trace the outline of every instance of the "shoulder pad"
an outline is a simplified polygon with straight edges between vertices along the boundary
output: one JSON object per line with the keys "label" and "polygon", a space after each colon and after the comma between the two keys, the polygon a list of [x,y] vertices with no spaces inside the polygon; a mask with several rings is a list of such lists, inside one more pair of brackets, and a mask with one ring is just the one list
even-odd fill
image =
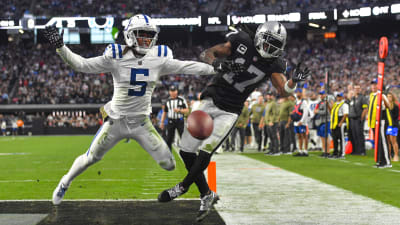
{"label": "shoulder pad", "polygon": [[280,57],[276,59],[275,59],[273,63],[272,67],[274,71],[273,72],[286,74],[287,66],[287,61],[284,59]]}
{"label": "shoulder pad", "polygon": [[246,32],[238,30],[233,30],[235,31],[230,32],[225,35],[226,40],[232,42],[246,42],[250,41],[252,43],[253,40],[250,37]]}
{"label": "shoulder pad", "polygon": [[164,45],[157,45],[153,47],[152,48],[148,54],[150,56],[154,57],[169,58],[173,59],[173,53],[171,49],[168,46]]}
{"label": "shoulder pad", "polygon": [[116,44],[109,44],[106,48],[103,54],[104,55],[108,58],[116,59],[120,59],[123,58],[123,53],[122,55],[123,50],[125,47],[124,45]]}

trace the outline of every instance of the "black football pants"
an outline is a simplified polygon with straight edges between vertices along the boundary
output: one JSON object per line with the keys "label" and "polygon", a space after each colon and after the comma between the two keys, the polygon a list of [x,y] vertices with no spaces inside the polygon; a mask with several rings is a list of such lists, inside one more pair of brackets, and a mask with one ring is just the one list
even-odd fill
{"label": "black football pants", "polygon": [[365,139],[363,129],[364,122],[359,119],[351,119],[350,122],[350,129],[349,131],[351,132],[353,149],[353,154],[365,154]]}
{"label": "black football pants", "polygon": [[184,120],[178,119],[168,119],[167,132],[167,141],[166,141],[169,148],[172,152],[172,144],[174,140],[175,134],[175,129],[177,129],[180,136],[182,136],[182,135],[184,128]]}
{"label": "black football pants", "polygon": [[279,127],[280,145],[280,150],[283,154],[284,153],[290,152],[290,128],[286,128],[287,121],[282,121],[280,122],[279,123]]}
{"label": "black football pants", "polygon": [[267,126],[267,131],[271,141],[271,148],[270,148],[272,152],[277,153],[279,152],[279,144],[277,134],[277,123],[275,123],[271,126]]}
{"label": "black football pants", "polygon": [[[240,140],[240,148],[239,148],[241,152],[243,152],[244,146],[245,130],[245,128],[241,128],[235,127],[232,132],[231,137],[232,145],[233,147],[236,143],[235,140],[236,142],[236,137],[238,132],[239,132]],[[235,147],[236,149],[236,146]]]}
{"label": "black football pants", "polygon": [[261,150],[262,135],[261,136],[262,131],[263,130],[259,129],[259,123],[252,123],[253,127],[254,134],[256,142],[258,146],[257,148],[259,152]]}

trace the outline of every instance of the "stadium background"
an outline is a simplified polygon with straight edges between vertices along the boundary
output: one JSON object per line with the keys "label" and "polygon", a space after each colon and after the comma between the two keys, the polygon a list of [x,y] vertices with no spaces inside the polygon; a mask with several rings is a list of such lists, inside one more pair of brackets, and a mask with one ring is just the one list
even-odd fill
{"label": "stadium background", "polygon": [[[69,2],[61,0],[37,1],[16,1],[6,0],[0,10],[0,120],[7,121],[7,130],[11,136],[14,121],[21,119],[25,124],[17,130],[22,137],[1,137],[0,142],[0,169],[0,200],[27,199],[48,199],[59,178],[68,168],[75,157],[86,149],[91,140],[91,136],[73,136],[55,137],[47,136],[29,137],[25,135],[94,134],[102,122],[97,108],[111,99],[112,93],[112,78],[107,74],[94,75],[75,72],[62,61],[42,36],[44,25],[54,22],[58,28],[64,29],[64,40],[73,51],[85,57],[101,55],[107,44],[114,42],[113,35],[117,29],[121,31],[125,20],[135,13],[144,13],[158,20],[161,30],[158,43],[167,45],[173,50],[175,58],[197,60],[201,51],[215,44],[223,42],[229,25],[245,24],[253,30],[262,22],[273,20],[282,22],[288,30],[288,39],[284,56],[288,61],[288,73],[301,59],[312,70],[312,78],[303,85],[306,90],[316,92],[323,89],[325,69],[331,73],[331,91],[347,91],[349,85],[360,84],[366,95],[370,92],[369,83],[377,74],[377,53],[379,36],[387,36],[389,40],[389,55],[386,61],[385,85],[393,89],[399,98],[399,47],[400,1],[374,1],[336,0],[314,1],[309,0],[287,1],[159,1],[147,2],[98,1],[94,0]],[[174,184],[185,172],[182,162],[178,161],[178,169],[170,174],[161,172],[146,155],[132,150],[141,148],[134,143],[127,144],[121,143],[106,158],[74,183],[75,191],[71,189],[66,198],[73,199],[153,199],[160,190]],[[270,159],[249,149],[247,157],[263,161],[273,165],[353,192],[400,208],[398,172],[377,171],[369,168],[373,160],[371,151],[364,157],[349,156],[346,160],[349,164],[336,161],[324,162],[316,158],[294,160],[286,156]],[[168,96],[168,86],[177,85],[181,95],[190,101],[205,86],[211,77],[176,75],[163,77],[153,95],[153,113],[157,113],[162,103]],[[273,89],[269,82],[259,89],[264,93]],[[197,198],[198,192],[193,187],[187,198]],[[121,166],[117,168],[113,165],[122,161]],[[395,162],[393,170],[400,168]],[[75,143],[63,146],[59,143]],[[350,172],[353,179],[347,180]],[[106,182],[98,177],[111,180]],[[182,209],[189,207],[183,204]]]}

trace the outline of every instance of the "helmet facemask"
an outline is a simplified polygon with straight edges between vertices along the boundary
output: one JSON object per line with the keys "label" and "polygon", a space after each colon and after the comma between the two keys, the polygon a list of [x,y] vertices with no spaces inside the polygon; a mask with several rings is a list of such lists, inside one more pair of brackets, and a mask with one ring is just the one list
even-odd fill
{"label": "helmet facemask", "polygon": [[158,34],[154,31],[150,31],[142,29],[131,29],[127,31],[127,35],[126,35],[128,40],[127,43],[131,41],[133,47],[135,47],[135,50],[140,53],[144,54],[155,45],[157,40]]}
{"label": "helmet facemask", "polygon": [[280,37],[277,37],[270,33],[265,32],[261,32],[257,34],[256,35],[256,41],[255,45],[258,51],[262,57],[267,58],[276,58],[282,55],[283,54],[284,44]]}
{"label": "helmet facemask", "polygon": [[279,57],[283,54],[284,46],[285,48],[287,34],[286,29],[281,23],[274,21],[268,21],[258,26],[254,40],[254,44],[259,54],[264,58],[271,59]]}
{"label": "helmet facemask", "polygon": [[129,47],[133,47],[135,51],[141,54],[146,54],[156,43],[158,36],[159,28],[152,22],[151,18],[143,14],[139,14],[130,18],[127,25],[124,30],[124,38],[126,43]]}

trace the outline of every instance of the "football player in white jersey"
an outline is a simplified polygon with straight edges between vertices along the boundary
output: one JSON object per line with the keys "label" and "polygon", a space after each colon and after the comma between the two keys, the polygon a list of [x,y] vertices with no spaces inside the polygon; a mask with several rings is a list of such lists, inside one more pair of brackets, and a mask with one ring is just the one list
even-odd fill
{"label": "football player in white jersey", "polygon": [[98,131],[88,149],[85,153],[77,157],[67,174],[63,176],[53,193],[52,201],[55,205],[60,204],[73,179],[97,161],[101,160],[105,153],[121,140],[127,138],[135,139],[153,158],[164,170],[173,170],[175,166],[175,161],[172,154],[164,141],[153,126],[149,118],[151,111],[151,96],[160,76],[170,74],[189,74],[206,75],[215,73],[213,67],[207,64],[191,61],[181,61],[173,59],[172,52],[167,46],[155,45],[159,30],[149,17],[143,14],[139,14],[131,17],[123,32],[126,45],[112,44],[108,45],[103,55],[91,58],[84,58],[72,52],[62,41],[62,37],[54,26],[46,27],[44,35],[54,47],[64,61],[77,71],[87,73],[103,73],[108,72],[113,75],[114,93],[111,101],[106,104],[101,110],[105,121]]}

